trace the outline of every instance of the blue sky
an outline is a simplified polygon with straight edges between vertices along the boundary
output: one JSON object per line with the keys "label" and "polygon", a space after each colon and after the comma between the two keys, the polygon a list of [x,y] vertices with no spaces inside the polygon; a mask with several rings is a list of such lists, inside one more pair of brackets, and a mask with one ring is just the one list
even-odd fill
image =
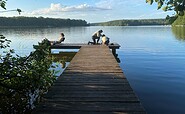
{"label": "blue sky", "polygon": [[[68,19],[66,18],[75,19],[80,19],[85,20],[89,23],[96,22],[102,22],[114,20],[125,19],[140,19],[161,18],[165,18],[167,14],[168,15],[172,15],[172,12],[165,12],[161,10],[157,10],[157,6],[156,4],[150,5],[145,2],[145,0],[8,0],[7,3],[7,10],[10,10],[18,8],[22,10],[23,11],[20,16],[28,16],[41,17],[39,16],[46,17],[57,18],[61,18]],[[0,12],[0,16],[19,16],[17,12],[3,12],[5,13]],[[0,11],[4,10],[0,9]]]}

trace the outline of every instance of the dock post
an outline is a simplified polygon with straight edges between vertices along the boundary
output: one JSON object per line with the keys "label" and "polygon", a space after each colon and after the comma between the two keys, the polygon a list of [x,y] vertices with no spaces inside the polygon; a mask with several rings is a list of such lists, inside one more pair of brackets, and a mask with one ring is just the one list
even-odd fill
{"label": "dock post", "polygon": [[112,48],[112,53],[116,58],[117,53],[116,55],[116,49],[114,48]]}

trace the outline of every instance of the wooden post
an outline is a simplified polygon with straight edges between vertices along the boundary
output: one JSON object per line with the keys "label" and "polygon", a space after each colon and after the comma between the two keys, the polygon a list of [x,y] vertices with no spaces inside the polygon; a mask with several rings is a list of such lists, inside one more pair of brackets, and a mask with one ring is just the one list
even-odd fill
{"label": "wooden post", "polygon": [[116,50],[115,48],[112,48],[112,54],[116,57],[117,57]]}

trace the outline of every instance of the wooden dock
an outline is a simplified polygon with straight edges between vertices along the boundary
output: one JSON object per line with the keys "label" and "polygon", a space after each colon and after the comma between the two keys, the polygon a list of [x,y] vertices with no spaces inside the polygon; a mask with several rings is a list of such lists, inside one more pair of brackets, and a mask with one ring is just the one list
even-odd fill
{"label": "wooden dock", "polygon": [[[83,43],[62,43],[60,44],[56,44],[51,46],[51,49],[79,49],[83,46],[89,46],[87,44]],[[111,49],[119,49],[120,45],[116,43],[112,43],[107,46]]]}
{"label": "wooden dock", "polygon": [[[87,46],[87,44],[83,43],[62,43],[60,44],[56,44],[51,46],[51,49],[79,49],[83,46]],[[116,50],[117,49],[121,48],[120,47],[120,45],[116,43],[112,43],[108,45],[109,49],[111,49],[114,56],[117,57]]]}
{"label": "wooden dock", "polygon": [[38,106],[34,112],[34,114],[93,114],[112,114],[135,113],[144,114],[146,113],[139,100],[132,89],[118,64],[115,59],[108,46],[98,45],[85,45],[81,46],[80,50],[74,57],[69,65],[65,70],[62,75],[61,75],[50,89],[46,96],[44,97],[44,101]]}

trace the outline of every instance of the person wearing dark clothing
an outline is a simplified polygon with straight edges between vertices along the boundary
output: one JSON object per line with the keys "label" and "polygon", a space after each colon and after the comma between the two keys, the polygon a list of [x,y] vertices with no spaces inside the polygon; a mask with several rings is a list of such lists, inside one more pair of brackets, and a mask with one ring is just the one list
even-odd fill
{"label": "person wearing dark clothing", "polygon": [[[96,32],[92,35],[93,44],[98,44],[99,41],[101,36],[103,36],[100,34],[104,31],[102,30],[100,30]],[[97,38],[97,43],[96,41]]]}

